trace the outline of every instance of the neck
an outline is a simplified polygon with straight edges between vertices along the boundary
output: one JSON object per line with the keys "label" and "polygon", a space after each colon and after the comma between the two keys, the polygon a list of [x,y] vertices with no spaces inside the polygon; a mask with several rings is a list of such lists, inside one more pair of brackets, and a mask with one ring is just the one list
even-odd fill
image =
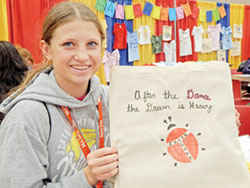
{"label": "neck", "polygon": [[75,98],[79,98],[85,95],[86,95],[88,88],[88,84],[89,84],[88,82],[81,84],[82,85],[76,84],[72,85],[72,83],[64,82],[66,81],[62,82],[61,82],[57,80],[57,82],[60,88],[64,91],[70,95]]}

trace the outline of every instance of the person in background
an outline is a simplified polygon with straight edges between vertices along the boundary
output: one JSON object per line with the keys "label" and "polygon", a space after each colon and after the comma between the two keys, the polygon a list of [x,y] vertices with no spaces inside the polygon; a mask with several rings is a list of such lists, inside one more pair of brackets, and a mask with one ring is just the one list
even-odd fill
{"label": "person in background", "polygon": [[0,180],[2,187],[34,188],[49,187],[70,187],[85,188],[100,187],[108,188],[112,186],[107,180],[118,173],[118,156],[117,149],[110,147],[108,89],[106,85],[101,85],[98,77],[94,75],[101,65],[101,46],[104,36],[100,22],[94,13],[82,3],[64,1],[54,6],[49,12],[44,21],[40,46],[44,56],[44,66],[33,71],[25,80],[18,90],[3,101],[0,107],[0,111],[7,114],[0,128]]}
{"label": "person in background", "polygon": [[34,60],[30,52],[31,51],[29,51],[25,48],[21,47],[20,45],[16,45],[16,47],[20,55],[22,56],[25,61],[27,65],[29,70],[32,70],[32,67],[34,63]]}
{"label": "person in background", "polygon": [[[20,54],[19,54],[17,50],[13,44],[7,41],[0,41],[0,103],[2,102],[7,93],[21,83],[28,69]],[[4,114],[0,113],[0,125],[4,117]]]}

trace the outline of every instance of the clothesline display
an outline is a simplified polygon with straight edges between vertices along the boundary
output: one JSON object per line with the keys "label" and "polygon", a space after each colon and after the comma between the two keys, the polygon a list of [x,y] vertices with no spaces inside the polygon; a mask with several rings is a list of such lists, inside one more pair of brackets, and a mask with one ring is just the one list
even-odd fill
{"label": "clothesline display", "polygon": [[125,19],[129,20],[137,18],[142,16],[143,14],[149,16],[157,20],[168,21],[174,21],[183,19],[186,17],[190,16],[196,20],[199,16],[200,21],[206,21],[209,23],[213,21],[218,21],[226,16],[226,12],[223,5],[213,10],[208,10],[200,9],[196,6],[191,9],[189,2],[187,2],[175,8],[171,7],[167,7],[157,6],[147,1],[145,2],[143,10],[140,2],[133,5],[118,4],[117,2],[114,3],[110,1],[104,0],[97,0],[95,6],[96,9],[101,12],[104,12],[105,16],[114,17],[118,19]]}

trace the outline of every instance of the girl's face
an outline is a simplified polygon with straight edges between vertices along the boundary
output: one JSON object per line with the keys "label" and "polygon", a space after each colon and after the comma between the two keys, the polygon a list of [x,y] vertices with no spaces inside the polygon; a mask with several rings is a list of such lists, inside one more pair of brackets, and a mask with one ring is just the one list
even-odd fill
{"label": "girl's face", "polygon": [[[86,92],[88,85],[88,81],[92,76],[98,69],[100,65],[101,61],[101,36],[96,26],[93,22],[87,21],[78,20],[74,20],[63,25],[58,27],[54,32],[49,46],[45,47],[45,55],[48,59],[52,61],[57,82],[62,89],[73,96],[78,97],[82,95]],[[71,93],[79,89],[80,94]]]}

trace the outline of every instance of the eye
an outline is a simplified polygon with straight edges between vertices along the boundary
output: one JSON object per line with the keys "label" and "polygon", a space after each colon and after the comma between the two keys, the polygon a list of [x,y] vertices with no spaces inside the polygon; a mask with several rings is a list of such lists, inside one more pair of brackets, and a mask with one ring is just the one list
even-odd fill
{"label": "eye", "polygon": [[65,42],[63,45],[63,46],[68,47],[73,47],[73,43],[71,42]]}
{"label": "eye", "polygon": [[92,47],[93,47],[97,46],[97,42],[91,41],[93,42],[89,42],[88,45]]}

